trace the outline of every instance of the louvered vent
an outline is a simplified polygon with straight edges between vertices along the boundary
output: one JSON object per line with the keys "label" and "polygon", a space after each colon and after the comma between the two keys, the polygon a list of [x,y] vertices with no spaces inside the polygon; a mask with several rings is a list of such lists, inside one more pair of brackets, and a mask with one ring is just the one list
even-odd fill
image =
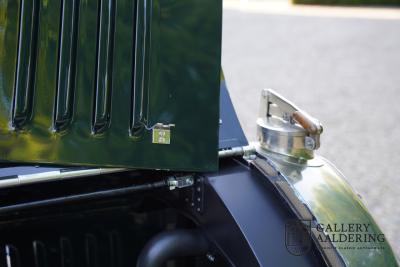
{"label": "louvered vent", "polygon": [[[56,132],[66,130],[73,120],[76,90],[91,90],[87,88],[77,87],[76,82],[78,29],[79,19],[79,0],[62,0],[59,7],[60,11],[59,35],[58,44],[57,73],[55,91],[53,122],[48,128]],[[33,101],[35,97],[35,77],[38,57],[37,53],[38,39],[38,34],[42,27],[48,26],[39,24],[40,8],[40,0],[21,0],[19,20],[17,58],[12,117],[11,123],[15,130],[23,129],[33,117]],[[116,0],[103,0],[98,2],[98,16],[91,28],[97,29],[96,55],[94,72],[93,107],[91,122],[92,135],[102,133],[110,126],[112,94],[113,89],[114,39],[116,12]],[[121,104],[131,105],[130,126],[129,132],[133,132],[142,125],[140,121],[144,119],[144,111],[143,106],[146,102],[146,95],[144,91],[146,43],[148,25],[148,18],[144,15],[146,11],[145,1],[140,1],[135,5],[134,15],[142,20],[135,22],[141,27],[132,31],[132,35],[140,43],[134,42],[133,51],[138,51],[140,58],[133,60],[133,65],[131,77],[138,79],[133,79],[131,99],[125,99],[126,103]],[[141,12],[141,16],[137,16],[136,12]],[[36,97],[47,97],[39,94]],[[135,74],[135,67],[139,69]]]}
{"label": "louvered vent", "polygon": [[42,163],[179,170],[215,170],[217,166],[220,66],[221,4],[218,0],[196,0],[174,1],[146,0],[3,0],[0,4],[0,160]]}

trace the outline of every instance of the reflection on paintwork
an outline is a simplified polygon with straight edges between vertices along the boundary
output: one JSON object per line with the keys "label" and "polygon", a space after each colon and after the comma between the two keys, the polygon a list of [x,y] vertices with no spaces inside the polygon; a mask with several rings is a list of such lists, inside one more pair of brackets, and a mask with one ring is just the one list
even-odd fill
{"label": "reflection on paintwork", "polygon": [[[343,176],[333,165],[323,158],[317,157],[308,164],[299,164],[283,160],[283,158],[272,158],[273,163],[292,186],[301,200],[307,205],[319,224],[324,225],[332,225],[365,224],[369,225],[368,229],[361,234],[370,234],[375,236],[382,235],[381,231],[358,196],[347,182]],[[330,236],[333,243],[339,252],[347,266],[397,266],[395,257],[388,241],[381,242],[370,240],[362,240],[362,242],[352,242],[335,240]],[[325,234],[330,235],[331,233],[325,230]]]}
{"label": "reflection on paintwork", "polygon": [[[65,6],[66,12],[61,12],[61,7],[66,1],[54,1],[34,0],[39,6],[37,45],[37,57],[34,73],[34,89],[29,100],[33,102],[31,115],[19,129],[12,129],[11,119],[16,70],[19,26],[19,15],[23,1],[0,1],[0,160],[26,162],[166,169],[204,171],[217,169],[218,159],[218,123],[220,72],[222,5],[220,0],[191,0],[179,1],[141,0],[137,1],[119,0],[115,6],[115,21],[113,37],[114,47],[112,55],[100,49],[98,54],[98,29],[100,1],[95,0],[79,1],[79,18],[77,27],[76,60],[65,60],[65,53],[60,54],[60,31],[68,20],[61,15],[73,16],[73,6]],[[137,16],[146,9],[149,30],[147,35],[146,50],[142,58],[144,65],[142,76],[144,92],[140,97],[143,104],[139,112],[133,105],[135,75],[135,58],[139,48],[136,44],[137,33],[136,28]],[[177,125],[171,130],[171,142],[167,145],[152,144],[152,129],[156,123]],[[140,133],[132,137],[132,118],[140,118]],[[57,86],[71,78],[68,90],[63,91],[63,97],[57,96]],[[107,66],[98,71],[98,75],[107,75],[96,82],[98,55]],[[60,64],[66,64],[62,69],[64,74],[59,76]],[[102,0],[101,4],[114,3],[114,0]],[[106,27],[101,37],[108,36]],[[69,68],[76,74],[69,77]],[[56,107],[57,99],[64,104]],[[103,22],[109,23],[108,16]],[[143,7],[138,9],[136,3]],[[68,106],[72,100],[73,107]]]}
{"label": "reflection on paintwork", "polygon": [[39,6],[37,0],[21,0],[19,16],[18,42],[17,59],[13,100],[12,117],[11,123],[13,127],[20,129],[31,119],[33,106],[34,80],[36,65],[36,55],[38,24],[38,17]]}
{"label": "reflection on paintwork", "polygon": [[57,90],[56,95],[53,127],[55,131],[64,130],[68,126],[72,119],[72,115],[74,102],[75,78],[76,72],[76,56],[77,36],[79,16],[79,0],[70,0],[68,1],[62,1],[62,22],[60,26],[60,36],[58,64]]}

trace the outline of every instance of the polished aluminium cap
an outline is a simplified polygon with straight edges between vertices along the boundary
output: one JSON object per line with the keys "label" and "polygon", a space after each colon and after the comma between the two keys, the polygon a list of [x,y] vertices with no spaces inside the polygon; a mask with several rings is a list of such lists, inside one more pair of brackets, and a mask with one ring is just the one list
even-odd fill
{"label": "polished aluminium cap", "polygon": [[263,89],[261,98],[260,113],[257,122],[257,133],[261,148],[274,153],[305,160],[314,158],[314,150],[318,149],[320,145],[320,135],[323,129],[319,121],[312,117],[278,94],[270,89]]}

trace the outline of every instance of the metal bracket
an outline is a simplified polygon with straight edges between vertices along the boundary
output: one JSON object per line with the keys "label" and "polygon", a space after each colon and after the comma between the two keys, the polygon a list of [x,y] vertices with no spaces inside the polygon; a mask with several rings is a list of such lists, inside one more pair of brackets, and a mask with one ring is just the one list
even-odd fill
{"label": "metal bracket", "polygon": [[193,175],[185,175],[183,176],[172,176],[167,179],[167,185],[168,185],[170,190],[173,190],[177,188],[179,189],[192,186],[194,183],[194,179]]}
{"label": "metal bracket", "polygon": [[184,198],[186,203],[188,207],[194,211],[199,213],[203,213],[204,211],[204,178],[200,176],[196,176],[194,180],[194,183],[190,190],[188,190],[186,195],[184,195]]}

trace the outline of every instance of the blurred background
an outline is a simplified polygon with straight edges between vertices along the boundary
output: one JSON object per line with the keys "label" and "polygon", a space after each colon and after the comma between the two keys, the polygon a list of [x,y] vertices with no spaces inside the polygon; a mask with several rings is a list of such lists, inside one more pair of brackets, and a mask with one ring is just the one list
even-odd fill
{"label": "blurred background", "polygon": [[392,7],[360,7],[353,4],[400,5],[400,0],[293,0],[298,3],[324,4],[323,6],[293,4],[284,0],[224,0],[223,42],[222,63],[229,90],[241,123],[249,140],[255,140],[259,98],[262,88],[271,88],[292,101],[322,122],[324,127],[319,154],[331,160],[346,176],[349,182],[361,196],[392,246],[398,258],[400,254],[400,116],[400,8]]}

